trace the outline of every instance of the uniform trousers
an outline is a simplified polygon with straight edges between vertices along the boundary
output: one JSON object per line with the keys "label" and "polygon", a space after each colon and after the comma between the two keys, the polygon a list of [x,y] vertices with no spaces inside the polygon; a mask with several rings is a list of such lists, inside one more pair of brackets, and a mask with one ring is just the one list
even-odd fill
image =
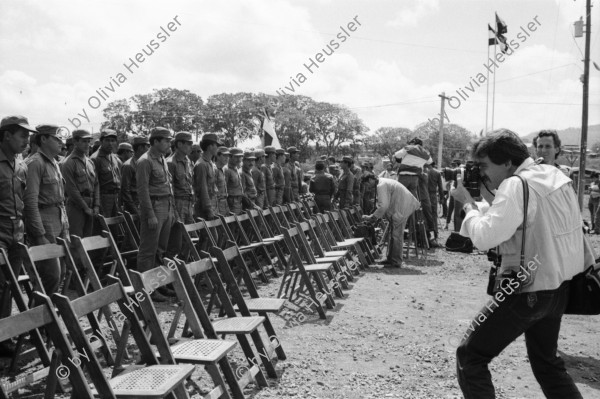
{"label": "uniform trousers", "polygon": [[149,270],[155,267],[157,258],[162,263],[163,256],[166,251],[174,219],[174,215],[173,200],[167,197],[152,200],[152,206],[158,223],[156,227],[150,228],[148,224],[149,216],[142,213],[140,224],[140,246],[137,258],[138,271],[143,272]]}

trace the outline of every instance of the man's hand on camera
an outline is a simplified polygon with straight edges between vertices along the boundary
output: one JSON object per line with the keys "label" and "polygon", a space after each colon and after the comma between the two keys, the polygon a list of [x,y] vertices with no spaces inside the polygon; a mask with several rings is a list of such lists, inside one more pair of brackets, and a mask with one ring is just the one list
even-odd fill
{"label": "man's hand on camera", "polygon": [[450,193],[456,201],[458,201],[464,204],[469,203],[474,203],[475,201],[467,190],[462,183],[462,178],[459,176],[457,176],[456,184],[456,188],[452,189]]}

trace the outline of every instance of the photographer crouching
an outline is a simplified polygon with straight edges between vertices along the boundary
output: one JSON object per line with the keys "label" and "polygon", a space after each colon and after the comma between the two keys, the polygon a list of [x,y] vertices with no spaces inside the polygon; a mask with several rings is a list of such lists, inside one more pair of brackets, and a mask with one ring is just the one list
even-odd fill
{"label": "photographer crouching", "polygon": [[[578,398],[582,397],[557,353],[557,343],[562,317],[568,300],[569,280],[583,269],[584,251],[581,216],[571,180],[555,167],[537,164],[530,157],[526,146],[514,132],[501,128],[478,141],[473,147],[472,158],[479,166],[483,187],[480,191],[490,193],[496,190],[492,204],[475,203],[459,176],[456,188],[451,193],[455,200],[464,203],[465,217],[459,234],[470,238],[480,251],[498,247],[499,267],[489,293],[493,296],[472,321],[457,350],[457,368],[458,380],[465,398],[495,398],[495,393],[488,364],[524,332],[529,360],[534,374],[547,398]],[[523,240],[524,209],[527,209],[525,239]],[[526,190],[522,179],[527,183]]]}

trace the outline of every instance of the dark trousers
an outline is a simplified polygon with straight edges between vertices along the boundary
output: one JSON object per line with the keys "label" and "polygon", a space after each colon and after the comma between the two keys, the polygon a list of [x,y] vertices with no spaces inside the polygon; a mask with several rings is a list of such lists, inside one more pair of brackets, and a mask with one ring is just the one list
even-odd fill
{"label": "dark trousers", "polygon": [[433,228],[434,236],[437,240],[438,236],[438,204],[437,193],[433,192],[429,192],[431,193],[428,193],[430,201],[430,205],[431,213],[433,221]]}
{"label": "dark trousers", "polygon": [[[18,278],[22,265],[22,261],[18,243],[23,243],[24,233],[24,225],[22,220],[12,220],[8,219],[0,220],[0,247],[6,251],[9,263],[16,278]],[[10,316],[12,307],[12,298],[8,284],[8,277],[0,271],[0,319],[6,317]]]}
{"label": "dark trousers", "polygon": [[597,227],[596,220],[596,215],[599,204],[600,199],[596,198],[589,198],[588,204],[588,208],[590,212],[590,217],[592,228],[593,229],[595,230],[596,225]]}
{"label": "dark trousers", "polygon": [[418,189],[419,199],[421,203],[422,210],[425,221],[427,232],[429,233],[434,231],[434,221],[433,216],[431,210],[431,203],[429,197],[427,177],[425,174],[421,173],[418,179]]}
{"label": "dark trousers", "polygon": [[141,272],[149,270],[155,267],[157,258],[161,262],[166,251],[174,219],[173,201],[168,198],[152,199],[152,206],[159,225],[151,229],[148,225],[148,220],[149,216],[142,214],[140,225],[140,244],[137,259],[138,270]]}
{"label": "dark trousers", "polygon": [[118,193],[100,193],[100,212],[103,216],[107,218],[116,216],[119,211],[118,200]]}
{"label": "dark trousers", "polygon": [[486,306],[475,317],[457,350],[457,372],[459,384],[466,399],[474,398],[478,399],[495,398],[495,393],[488,364],[524,332],[528,356],[533,372],[546,398],[582,398],[572,379],[566,371],[563,360],[557,355],[557,344],[562,316],[567,303],[569,291],[569,282],[565,282],[556,290],[542,291],[504,296],[502,302],[490,300]]}

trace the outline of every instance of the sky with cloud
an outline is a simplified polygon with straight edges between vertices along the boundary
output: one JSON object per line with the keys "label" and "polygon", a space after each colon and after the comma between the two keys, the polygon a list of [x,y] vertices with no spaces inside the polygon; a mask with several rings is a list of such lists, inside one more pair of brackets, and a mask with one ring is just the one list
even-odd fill
{"label": "sky with cloud", "polygon": [[[523,135],[542,128],[580,127],[584,38],[573,39],[573,22],[585,13],[584,0],[500,1],[448,0],[356,1],[327,0],[185,1],[26,1],[3,0],[0,4],[0,115],[24,114],[32,124],[51,123],[70,126],[68,120],[82,113],[83,126],[97,131],[103,119],[101,110],[108,102],[166,87],[187,89],[206,98],[212,94],[241,91],[274,94],[280,91],[310,96],[315,100],[344,104],[357,113],[372,131],[382,126],[413,127],[438,115],[440,108],[440,93],[457,96],[460,88],[470,96],[455,109],[446,106],[449,120],[477,133],[485,127],[486,85],[472,85],[478,74],[488,74],[484,65],[488,58],[487,26],[497,12],[508,25],[507,39],[517,39],[517,34],[537,17],[539,24],[511,55],[506,57],[496,71],[495,127],[508,127]],[[590,67],[590,124],[600,124],[600,70]],[[593,0],[591,59],[600,65],[600,4]],[[125,65],[148,45],[154,51],[129,72]],[[322,61],[308,70],[305,65],[325,50]],[[171,35],[160,39],[161,26]],[[101,88],[105,94],[103,99],[95,92]],[[176,30],[168,31],[170,21]]]}

